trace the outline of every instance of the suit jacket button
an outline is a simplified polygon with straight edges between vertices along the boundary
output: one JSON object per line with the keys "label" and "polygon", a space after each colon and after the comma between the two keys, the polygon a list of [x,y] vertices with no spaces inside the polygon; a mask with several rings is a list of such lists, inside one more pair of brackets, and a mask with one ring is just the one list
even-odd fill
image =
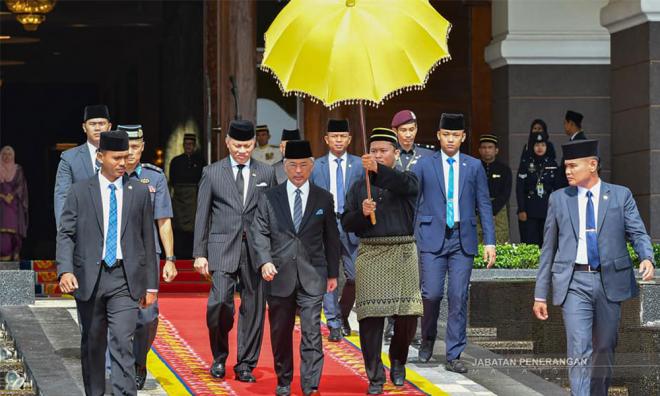
{"label": "suit jacket button", "polygon": [[295,261],[296,260],[296,256],[293,256],[292,259],[293,260]]}

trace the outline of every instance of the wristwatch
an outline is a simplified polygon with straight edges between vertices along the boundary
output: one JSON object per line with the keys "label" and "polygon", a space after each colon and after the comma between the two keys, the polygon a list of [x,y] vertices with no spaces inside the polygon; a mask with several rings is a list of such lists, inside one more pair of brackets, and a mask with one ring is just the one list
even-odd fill
{"label": "wristwatch", "polygon": [[176,260],[176,256],[166,256],[165,259],[166,261],[170,261],[175,262]]}

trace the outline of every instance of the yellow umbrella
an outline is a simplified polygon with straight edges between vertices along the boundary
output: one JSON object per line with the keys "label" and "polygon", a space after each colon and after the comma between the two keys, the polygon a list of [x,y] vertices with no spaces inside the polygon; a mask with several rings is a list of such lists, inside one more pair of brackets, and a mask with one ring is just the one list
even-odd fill
{"label": "yellow umbrella", "polygon": [[272,73],[285,94],[293,93],[317,100],[331,108],[341,104],[362,103],[377,105],[402,90],[423,88],[431,71],[440,63],[450,58],[446,39],[452,25],[430,5],[428,0],[292,0],[278,15],[265,34],[265,51],[261,68]]}
{"label": "yellow umbrella", "polygon": [[[309,97],[331,108],[343,104],[359,104],[362,138],[365,153],[367,151],[363,104],[378,105],[391,96],[403,90],[422,89],[428,80],[429,75],[438,64],[450,58],[447,42],[451,24],[430,5],[428,0],[291,0],[289,4],[279,13],[265,34],[265,50],[261,69],[273,73],[283,93]],[[371,199],[369,177],[366,177],[367,193]],[[371,221],[374,225],[377,221],[372,213]]]}

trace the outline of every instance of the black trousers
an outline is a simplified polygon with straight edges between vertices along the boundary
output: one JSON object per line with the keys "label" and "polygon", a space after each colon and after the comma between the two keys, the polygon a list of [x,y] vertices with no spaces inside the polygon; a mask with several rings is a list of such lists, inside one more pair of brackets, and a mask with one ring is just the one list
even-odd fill
{"label": "black trousers", "polygon": [[339,304],[342,318],[348,320],[356,299],[356,293],[355,280],[347,279],[342,291],[341,299],[339,300]]}
{"label": "black trousers", "polygon": [[[385,375],[384,368],[381,357],[384,322],[385,317],[368,317],[359,321],[359,330],[360,342],[365,365],[365,370],[371,384],[384,384],[386,380]],[[417,321],[418,316],[393,316],[394,322],[394,335],[391,341],[389,352],[390,361],[397,361],[402,364],[406,363],[410,344],[416,332]]]}
{"label": "black trousers", "polygon": [[542,247],[543,241],[543,234],[544,228],[545,218],[530,218],[529,216],[526,222],[519,221],[519,225],[521,240],[522,243],[531,244],[535,244]]}
{"label": "black trousers", "polygon": [[301,363],[300,372],[302,389],[305,393],[313,388],[318,388],[323,368],[323,362],[322,339],[320,327],[320,317],[323,299],[323,295],[315,296],[307,294],[304,289],[298,284],[295,291],[289,297],[282,297],[268,296],[269,317],[272,347],[275,369],[278,380],[278,385],[283,386],[291,385],[293,375],[293,333],[295,321],[296,307],[300,309],[300,322],[302,334],[300,346]]}
{"label": "black trousers", "polygon": [[239,312],[237,342],[237,363],[234,368],[235,372],[254,369],[257,364],[262,342],[265,310],[265,300],[261,276],[251,268],[246,241],[242,242],[240,263],[236,272],[230,273],[215,270],[212,275],[213,284],[209,296],[207,306],[207,324],[212,354],[215,361],[225,363],[229,352],[229,344],[228,335],[234,325],[234,293],[238,282],[240,282],[240,296],[241,300]]}
{"label": "black trousers", "polygon": [[[94,292],[88,301],[76,300],[77,308],[81,326],[81,354],[82,372],[86,396],[103,396],[105,391],[105,352],[109,349],[111,364],[111,378],[113,395],[136,395],[137,391],[135,379],[135,361],[133,353],[133,340],[138,312],[138,302],[131,297],[123,267],[119,266],[109,269],[101,265],[99,275]],[[111,334],[108,338],[108,328]]]}

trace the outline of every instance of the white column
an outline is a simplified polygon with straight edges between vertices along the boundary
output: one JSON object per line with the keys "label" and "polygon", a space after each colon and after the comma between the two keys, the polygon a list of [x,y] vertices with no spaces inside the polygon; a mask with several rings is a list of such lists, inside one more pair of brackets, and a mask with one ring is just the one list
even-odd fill
{"label": "white column", "polygon": [[602,8],[600,14],[600,21],[602,25],[608,29],[610,33],[614,33],[648,22],[655,22],[660,21],[660,0],[610,0],[609,3]]}

